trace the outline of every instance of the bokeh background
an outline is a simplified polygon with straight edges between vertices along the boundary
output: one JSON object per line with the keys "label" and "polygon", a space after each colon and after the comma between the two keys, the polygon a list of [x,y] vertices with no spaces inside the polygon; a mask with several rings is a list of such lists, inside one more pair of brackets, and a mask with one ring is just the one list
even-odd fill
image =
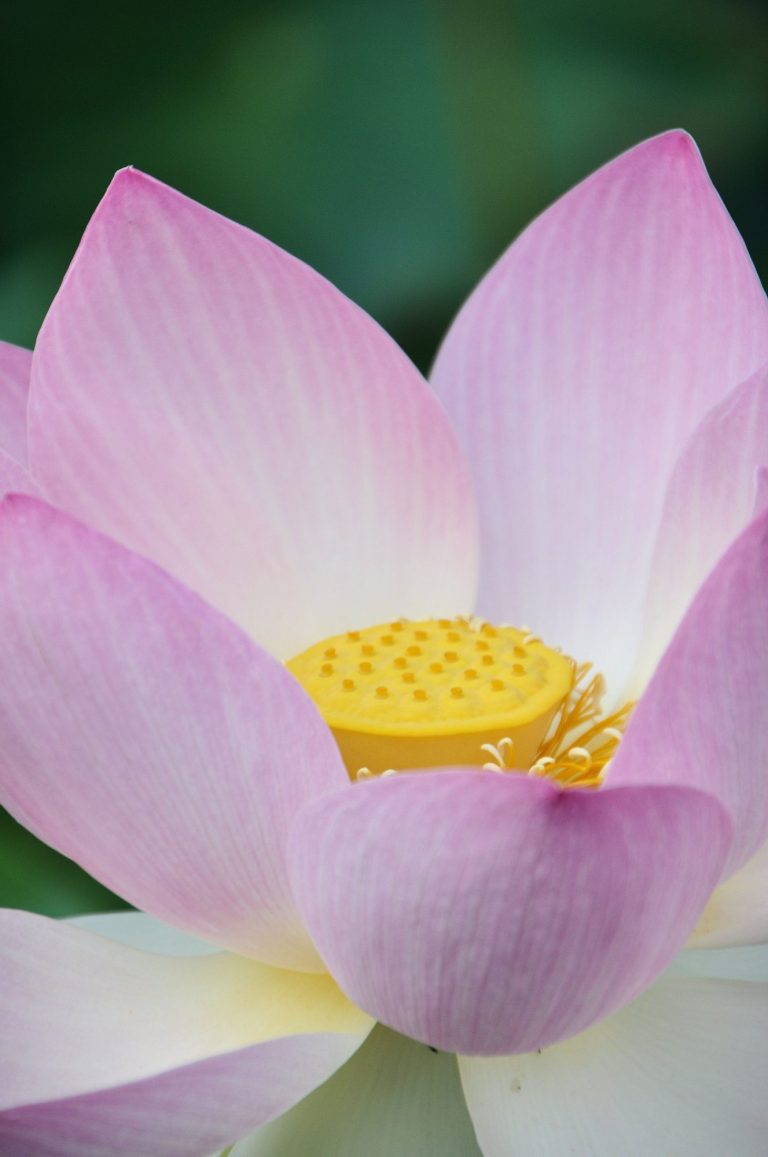
{"label": "bokeh background", "polygon": [[[643,137],[677,125],[691,130],[764,278],[768,272],[768,84],[768,8],[763,0],[455,0],[219,0],[173,6],[146,0],[104,5],[38,0],[34,5],[4,4],[0,24],[4,60],[0,78],[4,157],[0,249],[0,338],[30,346],[89,216],[116,168],[132,163],[266,235],[316,267],[380,321],[426,371],[450,317],[480,275],[532,216],[592,169]],[[0,815],[0,903],[57,915],[117,907],[118,901],[77,869]]]}

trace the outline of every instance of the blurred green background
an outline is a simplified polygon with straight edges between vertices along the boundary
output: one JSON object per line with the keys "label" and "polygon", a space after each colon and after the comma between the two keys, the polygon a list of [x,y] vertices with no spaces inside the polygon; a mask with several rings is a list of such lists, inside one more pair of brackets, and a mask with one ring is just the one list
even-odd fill
{"label": "blurred green background", "polygon": [[[679,125],[695,135],[716,183],[766,281],[768,250],[765,207],[768,184],[768,8],[762,0],[642,0],[542,0],[538,2],[381,0],[228,0],[173,8],[144,0],[125,5],[38,3],[5,5],[0,21],[5,63],[0,78],[4,152],[2,235],[0,242],[0,338],[30,346],[87,221],[115,169],[132,163],[266,235],[318,268],[387,327],[423,369],[427,369],[442,332],[474,282],[530,218],[590,170],[645,136]],[[110,894],[4,817],[0,821],[0,903],[58,915],[117,906]]]}

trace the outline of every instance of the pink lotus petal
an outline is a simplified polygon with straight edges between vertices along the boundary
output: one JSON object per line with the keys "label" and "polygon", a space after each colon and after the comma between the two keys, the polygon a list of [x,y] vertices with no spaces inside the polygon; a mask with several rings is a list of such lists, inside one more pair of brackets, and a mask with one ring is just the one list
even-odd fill
{"label": "pink lotus petal", "polygon": [[754,479],[754,492],[753,517],[768,508],[768,466],[761,466],[756,469]]}
{"label": "pink lotus petal", "polygon": [[693,141],[676,131],[645,142],[598,171],[555,204],[525,231],[476,289],[448,333],[432,377],[458,431],[479,492],[483,562],[479,611],[492,619],[525,622],[544,638],[605,670],[618,694],[637,645],[647,572],[667,480],[680,448],[708,409],[768,358],[768,305],[741,240],[709,180]]}
{"label": "pink lotus petal", "polygon": [[768,737],[768,510],[757,517],[729,549],[696,596],[633,715],[626,735],[611,766],[609,785],[640,784],[674,784],[701,788],[718,797],[734,820],[734,838],[725,873],[733,872],[755,853],[768,836],[768,796],[766,772]]}
{"label": "pink lotus petal", "polygon": [[636,677],[639,688],[645,685],[697,590],[724,551],[755,515],[755,503],[762,503],[756,472],[768,459],[768,364],[709,412],[693,434],[676,463],[668,488],[652,566],[645,611],[645,623]]}
{"label": "pink lotus petal", "polygon": [[236,626],[152,564],[32,498],[6,498],[0,517],[0,678],[0,799],[20,822],[140,908],[211,941],[282,966],[315,969],[319,960],[296,912],[287,881],[285,841],[295,812],[308,797],[349,782],[333,740],[312,703],[281,664],[255,646]]}
{"label": "pink lotus petal", "polygon": [[765,1091],[765,1063],[768,1034],[768,984],[675,978],[662,980],[633,1004],[581,1035],[538,1054],[498,1059],[460,1059],[462,1083],[484,1157],[563,1157],[564,1153],[577,1157],[726,1157],[757,1157],[764,1152],[768,1126]]}
{"label": "pink lotus petal", "polygon": [[17,493],[38,494],[38,487],[26,470],[19,462],[4,451],[0,449],[0,497],[7,493]]}
{"label": "pink lotus petal", "polygon": [[30,431],[32,461],[51,501],[163,565],[246,628],[264,646],[284,658],[329,635],[393,616],[451,614],[471,609],[476,569],[474,518],[468,474],[445,416],[418,372],[376,324],[312,270],[264,240],[138,172],[119,172],[91,223],[39,337],[33,373]]}
{"label": "pink lotus petal", "polygon": [[328,977],[282,971],[236,956],[166,957],[127,948],[71,926],[21,912],[0,912],[0,1041],[0,1151],[7,1157],[124,1157],[208,1154],[289,1108],[335,1071],[361,1045],[373,1022],[348,1003]]}
{"label": "pink lotus petal", "polygon": [[0,340],[0,450],[4,451],[22,465],[27,464],[27,403],[32,354],[27,350]]}
{"label": "pink lotus petal", "polygon": [[442,1050],[486,1054],[526,1051],[573,1034],[632,998],[653,980],[685,941],[718,878],[729,844],[730,828],[725,811],[703,792],[666,789],[561,792],[542,780],[455,770],[423,776],[404,774],[331,793],[309,804],[299,815],[291,841],[291,876],[299,908],[332,975],[354,1002],[391,1027]]}
{"label": "pink lotus petal", "polygon": [[768,841],[743,867],[715,890],[689,941],[689,948],[703,947],[712,948],[762,944],[768,944]]}

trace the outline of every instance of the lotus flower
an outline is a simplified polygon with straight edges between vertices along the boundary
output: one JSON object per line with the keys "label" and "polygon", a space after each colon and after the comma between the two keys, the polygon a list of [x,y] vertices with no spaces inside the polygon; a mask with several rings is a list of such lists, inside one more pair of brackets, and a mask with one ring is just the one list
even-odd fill
{"label": "lotus flower", "polygon": [[768,938],[768,371],[768,309],[754,270],[688,136],[674,131],[639,145],[590,177],[531,224],[470,296],[439,351],[430,388],[377,325],[299,260],[136,171],[120,172],[96,211],[31,355],[5,346],[0,411],[4,499],[0,521],[0,798],[19,821],[146,913],[59,922],[15,910],[2,913],[0,1016],[0,1151],[8,1157],[205,1155],[232,1143],[236,1155],[506,1154],[754,1154],[764,1151],[768,992],[759,944]]}

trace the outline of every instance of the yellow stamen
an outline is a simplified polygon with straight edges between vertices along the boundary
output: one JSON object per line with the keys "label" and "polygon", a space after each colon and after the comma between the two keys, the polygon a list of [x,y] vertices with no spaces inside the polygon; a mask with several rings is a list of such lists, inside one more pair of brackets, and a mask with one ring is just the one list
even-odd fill
{"label": "yellow stamen", "polygon": [[530,770],[530,774],[541,775],[554,780],[564,786],[597,787],[603,782],[609,762],[613,758],[634,707],[634,702],[629,701],[608,716],[602,716],[601,702],[605,689],[605,681],[600,674],[591,674],[591,664],[573,664],[573,685],[570,693],[560,708]]}

